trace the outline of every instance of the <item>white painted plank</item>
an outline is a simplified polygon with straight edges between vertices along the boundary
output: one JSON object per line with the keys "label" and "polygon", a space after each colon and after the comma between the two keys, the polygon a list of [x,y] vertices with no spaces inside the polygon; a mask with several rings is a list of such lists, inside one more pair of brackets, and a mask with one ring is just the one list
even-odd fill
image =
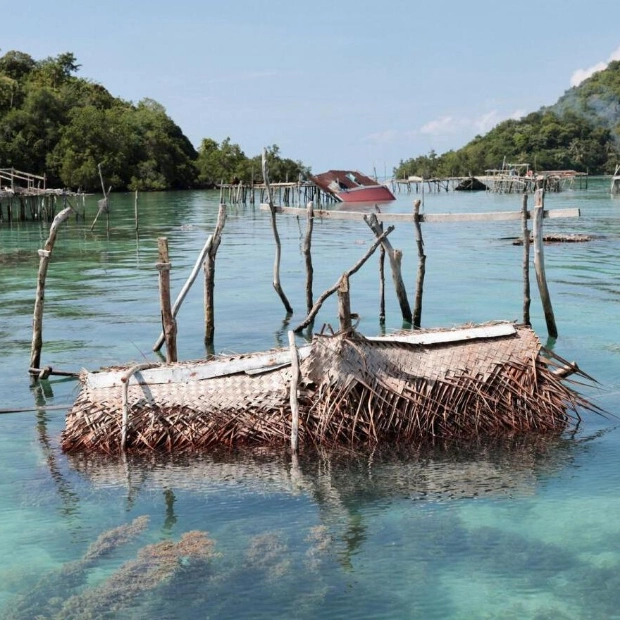
{"label": "white painted plank", "polygon": [[473,327],[454,330],[420,333],[413,332],[407,335],[403,335],[376,337],[371,337],[366,339],[375,342],[391,342],[398,343],[426,345],[464,341],[474,339],[480,339],[501,337],[513,335],[517,332],[513,323],[503,323],[495,325]]}
{"label": "white painted plank", "polygon": [[[185,383],[191,381],[197,381],[244,372],[256,374],[273,370],[291,363],[290,350],[284,350],[255,354],[250,354],[246,357],[235,358],[231,360],[198,362],[191,364],[160,366],[138,372],[130,378],[130,384],[148,384]],[[125,374],[126,370],[108,371],[92,372],[87,375],[87,387],[94,389],[116,387],[122,386],[121,377]],[[305,359],[310,353],[311,345],[306,345],[298,348],[300,359]]]}
{"label": "white painted plank", "polygon": [[[503,221],[517,221],[522,219],[522,211],[507,211],[505,212],[456,213],[428,213],[420,214],[420,221],[427,223],[460,222]],[[350,220],[359,220],[375,211],[359,212],[361,211],[328,210],[314,209],[315,219]],[[577,207],[564,209],[544,210],[543,217],[552,219],[580,217],[580,211]],[[414,213],[396,213],[382,212],[376,214],[379,220],[385,222],[414,222]],[[307,209],[303,208],[277,206],[276,211],[284,215],[307,216]],[[268,205],[261,204],[261,210],[269,211]]]}

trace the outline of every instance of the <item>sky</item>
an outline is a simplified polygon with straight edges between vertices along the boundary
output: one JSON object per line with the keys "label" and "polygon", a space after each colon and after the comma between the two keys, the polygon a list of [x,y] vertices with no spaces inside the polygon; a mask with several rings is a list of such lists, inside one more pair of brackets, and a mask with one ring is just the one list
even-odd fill
{"label": "sky", "polygon": [[523,0],[516,2],[477,0],[374,0],[105,0],[30,0],[23,2],[0,0],[3,30],[0,40],[0,54],[17,49],[38,60],[71,51],[81,66],[77,75],[105,86],[112,95],[135,103],[147,97],[160,103],[197,149],[204,138],[237,143],[248,157],[260,154],[264,147],[278,144],[282,156],[301,161],[316,173],[332,168],[356,169],[367,174],[389,176],[401,160],[459,148],[507,118],[517,118],[553,103],[567,90],[620,55],[620,2],[616,0]]}

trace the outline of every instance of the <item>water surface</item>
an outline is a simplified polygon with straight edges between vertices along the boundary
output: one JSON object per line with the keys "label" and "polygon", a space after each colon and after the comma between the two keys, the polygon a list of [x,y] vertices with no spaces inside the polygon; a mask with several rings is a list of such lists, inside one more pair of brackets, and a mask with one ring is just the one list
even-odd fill
{"label": "water surface", "polygon": [[[371,453],[302,453],[298,459],[271,450],[178,457],[121,458],[86,455],[66,457],[58,448],[66,409],[77,395],[75,381],[55,378],[31,387],[27,372],[39,249],[46,242],[48,225],[5,221],[0,224],[0,347],[3,352],[0,409],[33,409],[0,416],[0,544],[4,558],[0,572],[0,609],[6,618],[118,617],[123,618],[611,618],[620,616],[620,532],[616,516],[620,510],[619,437],[616,419],[586,415],[578,430],[563,437],[377,450]],[[209,191],[140,195],[138,231],[134,221],[133,195],[113,195],[109,232],[101,219],[90,232],[97,196],[86,201],[86,221],[71,219],[60,231],[49,270],[45,303],[42,364],[69,371],[158,358],[150,350],[160,331],[156,238],[166,235],[170,247],[173,295],[180,290],[217,218],[218,195]],[[558,341],[548,341],[542,308],[533,282],[531,316],[542,342],[595,377],[600,384],[580,389],[597,404],[616,416],[620,377],[620,270],[618,266],[620,203],[609,196],[607,180],[591,181],[589,189],[546,196],[546,208],[580,208],[581,218],[546,220],[545,232],[590,234],[592,242],[545,246],[546,270],[559,333]],[[230,207],[216,265],[216,352],[255,351],[286,344],[286,332],[305,317],[304,218],[278,217],[283,249],[281,284],[296,312],[288,319],[271,283],[274,249],[268,216],[254,205]],[[522,248],[511,243],[520,233],[520,222],[422,225],[427,258],[422,325],[443,326],[522,317]],[[315,297],[331,285],[366,252],[372,236],[364,222],[316,221],[314,231]],[[451,193],[425,194],[424,213],[520,210],[521,196]],[[178,352],[183,360],[205,356],[202,277],[198,278],[178,316]],[[352,310],[361,316],[359,330],[368,335],[380,334],[377,257],[351,278]],[[404,252],[403,273],[412,299],[418,261],[413,226],[398,224],[390,241]],[[397,300],[388,285],[386,331],[402,328]],[[337,323],[336,299],[327,301],[314,326]],[[409,211],[415,195],[401,194],[389,210]],[[109,545],[90,546],[110,529]],[[204,537],[182,538],[195,530]]]}

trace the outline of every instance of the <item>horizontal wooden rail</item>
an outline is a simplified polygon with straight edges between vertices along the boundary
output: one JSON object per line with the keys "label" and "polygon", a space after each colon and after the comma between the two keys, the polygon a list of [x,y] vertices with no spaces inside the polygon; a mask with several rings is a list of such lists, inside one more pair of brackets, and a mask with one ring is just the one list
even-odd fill
{"label": "horizontal wooden rail", "polygon": [[[507,211],[505,212],[458,213],[449,213],[419,214],[419,221],[429,223],[456,222],[511,221],[520,221],[523,216],[522,211]],[[326,210],[314,209],[315,219],[349,220],[362,220],[369,212]],[[382,212],[376,216],[383,222],[414,222],[414,213],[396,213]],[[545,210],[543,214],[544,218],[561,218],[580,217],[580,210],[576,208]],[[277,213],[307,217],[307,208],[285,207],[279,206],[275,208]],[[261,211],[269,211],[269,205],[260,204]],[[528,212],[528,218],[532,217],[531,212]]]}

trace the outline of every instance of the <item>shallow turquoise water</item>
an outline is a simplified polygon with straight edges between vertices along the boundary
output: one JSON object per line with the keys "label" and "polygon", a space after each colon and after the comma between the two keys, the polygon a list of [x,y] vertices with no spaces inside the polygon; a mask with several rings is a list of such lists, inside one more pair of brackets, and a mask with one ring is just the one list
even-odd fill
{"label": "shallow turquoise water", "polygon": [[[53,405],[61,408],[0,415],[0,548],[4,550],[0,576],[1,617],[236,618],[620,618],[620,529],[615,521],[620,507],[618,420],[587,415],[576,433],[552,440],[529,438],[516,442],[382,451],[361,455],[302,454],[297,461],[265,450],[250,454],[141,459],[67,457],[58,450],[65,409],[77,395],[74,381],[54,379],[31,388],[27,372],[39,249],[48,235],[38,223],[0,223],[0,344],[4,360],[0,382],[0,409]],[[86,222],[72,220],[61,230],[48,272],[42,362],[67,371],[154,358],[151,348],[159,333],[156,237],[169,237],[174,294],[179,291],[216,220],[218,196],[210,191],[140,195],[140,229],[133,229],[133,195],[114,196],[109,234],[101,220],[90,233],[97,197],[88,202]],[[611,414],[618,414],[617,395],[620,390],[620,273],[617,256],[620,236],[620,203],[610,197],[605,179],[584,190],[546,196],[546,208],[580,207],[580,219],[546,220],[545,232],[593,234],[593,242],[545,246],[546,270],[560,337],[549,345],[564,358],[575,361],[601,384],[581,390]],[[306,222],[288,216],[277,219],[283,245],[282,286],[296,311],[289,323],[272,286],[273,246],[269,218],[256,207],[230,207],[216,266],[216,351],[254,351],[286,343],[286,331],[304,318],[304,264],[300,249]],[[522,249],[509,241],[520,234],[520,222],[423,225],[427,261],[422,325],[441,326],[498,319],[519,319],[522,311]],[[365,223],[316,222],[313,242],[316,296],[363,256],[371,236]],[[150,575],[144,550],[194,530],[208,533],[214,548],[201,560],[179,550],[167,575]],[[361,315],[360,330],[369,335],[379,334],[377,260],[373,257],[352,279],[352,310]],[[200,276],[178,316],[180,358],[190,359],[204,356],[202,283]],[[426,194],[424,212],[520,210],[520,196]],[[107,553],[87,563],[87,549],[102,533],[146,515],[149,525]],[[403,273],[412,292],[417,264],[413,228],[400,224],[390,238],[404,252]],[[543,343],[547,343],[544,318],[534,286],[531,319]],[[388,286],[386,330],[402,327],[394,294]],[[336,301],[328,301],[314,325],[337,322]],[[401,195],[390,210],[408,211],[416,195]]]}

